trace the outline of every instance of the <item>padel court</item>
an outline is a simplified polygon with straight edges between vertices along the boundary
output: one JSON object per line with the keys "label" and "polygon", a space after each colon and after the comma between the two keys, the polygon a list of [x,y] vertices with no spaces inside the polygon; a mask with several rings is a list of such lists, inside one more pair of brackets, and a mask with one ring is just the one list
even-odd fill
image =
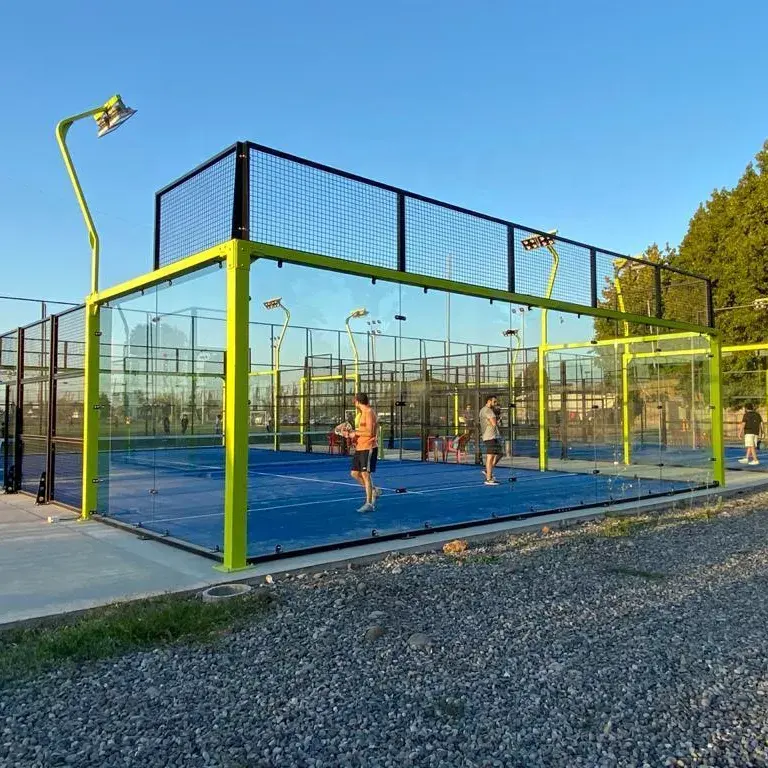
{"label": "padel court", "polygon": [[[695,487],[692,482],[640,476],[622,471],[594,474],[561,471],[542,472],[514,467],[504,460],[497,469],[498,486],[485,486],[480,466],[383,458],[379,463],[374,479],[383,492],[373,513],[362,514],[357,511],[363,500],[362,488],[349,476],[349,457],[252,448],[249,457],[248,484],[248,555],[251,559],[335,546],[346,543],[452,527],[490,520],[525,517],[548,512],[598,506],[688,491]],[[222,447],[165,449],[159,457],[155,451],[111,452],[108,492],[109,518],[153,534],[189,543],[207,553],[219,553],[223,534],[224,455]],[[136,490],[145,488],[143,498]]]}
{"label": "padel court", "polygon": [[[709,281],[666,264],[628,256],[430,198],[254,143],[238,142],[156,193],[154,252],[150,271],[120,285],[99,288],[97,271],[86,305],[0,336],[0,372],[4,378],[3,487],[77,507],[83,518],[96,517],[215,557],[225,570],[239,570],[252,561],[488,522],[679,494],[724,484],[726,464],[740,469],[741,449],[724,449],[722,342],[715,328]],[[352,446],[334,442],[333,426],[354,419],[354,393],[366,392],[379,417],[381,453],[375,483],[384,490],[373,513],[360,513],[364,492],[349,475]],[[484,485],[482,410],[492,395],[498,402],[497,424],[504,457],[496,470],[498,485]]]}

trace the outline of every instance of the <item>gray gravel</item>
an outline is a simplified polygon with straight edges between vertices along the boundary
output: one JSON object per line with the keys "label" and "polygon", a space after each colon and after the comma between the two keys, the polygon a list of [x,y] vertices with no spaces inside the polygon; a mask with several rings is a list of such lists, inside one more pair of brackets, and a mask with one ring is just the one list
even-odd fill
{"label": "gray gravel", "polygon": [[0,691],[0,766],[124,766],[323,767],[497,766],[507,768],[542,766],[768,766],[768,550],[768,496],[725,505],[711,521],[696,513],[675,512],[640,530],[617,522],[505,539],[467,552],[463,559],[440,555],[398,556],[359,570],[275,580],[276,608],[245,630],[224,637],[214,646],[164,649],[54,673]]}

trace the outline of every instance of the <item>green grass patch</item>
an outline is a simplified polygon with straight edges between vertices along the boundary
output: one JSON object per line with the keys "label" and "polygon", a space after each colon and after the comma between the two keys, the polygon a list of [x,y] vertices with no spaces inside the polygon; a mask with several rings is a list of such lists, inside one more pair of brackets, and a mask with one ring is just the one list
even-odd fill
{"label": "green grass patch", "polygon": [[212,642],[263,614],[274,601],[273,595],[263,590],[256,590],[244,596],[211,603],[203,603],[199,598],[166,596],[96,609],[73,620],[51,621],[35,626],[0,631],[0,684],[34,675],[59,666],[115,657],[131,651],[160,647],[176,643]]}
{"label": "green grass patch", "polygon": [[601,533],[607,537],[624,537],[631,536],[644,530],[658,525],[658,517],[649,518],[637,516],[625,516],[606,513],[604,521],[601,526]]}
{"label": "green grass patch", "polygon": [[667,575],[663,573],[648,571],[622,566],[615,566],[607,569],[609,573],[612,573],[618,575],[631,576],[653,581],[662,581],[667,579]]}

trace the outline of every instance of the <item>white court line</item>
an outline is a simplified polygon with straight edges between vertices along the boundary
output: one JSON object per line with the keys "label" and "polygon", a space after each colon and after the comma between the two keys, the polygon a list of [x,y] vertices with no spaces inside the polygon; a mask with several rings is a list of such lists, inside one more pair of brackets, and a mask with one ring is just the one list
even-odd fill
{"label": "white court line", "polygon": [[[301,502],[265,507],[248,507],[247,512],[258,512],[292,508],[296,507],[318,505],[343,502],[348,501],[359,501],[359,496],[320,500],[307,502]],[[208,513],[197,515],[186,515],[178,517],[173,517],[159,518],[148,522],[154,523],[173,522],[214,517],[223,517],[223,511],[215,513]]]}

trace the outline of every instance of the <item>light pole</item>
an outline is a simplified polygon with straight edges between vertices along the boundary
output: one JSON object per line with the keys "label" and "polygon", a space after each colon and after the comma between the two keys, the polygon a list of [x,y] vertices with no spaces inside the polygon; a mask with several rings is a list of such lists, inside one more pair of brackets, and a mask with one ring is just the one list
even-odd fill
{"label": "light pole", "polygon": [[101,336],[99,307],[94,298],[98,291],[99,263],[99,238],[66,144],[66,138],[70,128],[77,121],[91,117],[96,120],[99,138],[114,130],[133,115],[135,111],[125,106],[120,96],[116,95],[101,106],[60,120],[56,128],[56,139],[88,231],[91,254],[91,277],[90,290],[85,309],[84,391],[83,398],[83,445],[81,518],[86,519],[97,510],[98,500],[99,446],[99,388]]}
{"label": "light pole", "polygon": [[263,302],[263,306],[269,311],[280,308],[284,313],[285,317],[279,338],[275,344],[272,375],[273,379],[273,431],[274,449],[279,451],[279,431],[280,421],[279,394],[281,383],[280,355],[282,345],[291,315],[289,310],[283,305],[281,296]]}
{"label": "light pole", "polygon": [[[544,472],[548,467],[548,411],[549,403],[546,372],[546,365],[547,331],[548,309],[541,308],[541,334],[538,358],[539,419],[539,469]],[[545,298],[551,299],[559,264],[559,255],[554,246],[557,230],[552,230],[546,234],[536,234],[522,240],[521,244],[526,251],[532,251],[541,248],[546,248],[552,257],[552,264],[548,281]]]}
{"label": "light pole", "polygon": [[[509,328],[501,332],[502,336],[508,339],[510,360],[508,380],[509,400],[509,412],[508,419],[510,446],[510,456],[513,455],[512,450],[514,443],[515,436],[514,429],[517,419],[516,386],[516,368],[517,358],[521,345],[518,329]],[[513,352],[512,345],[513,337],[515,341],[515,347]]]}
{"label": "light pole", "polygon": [[369,314],[367,309],[363,308],[359,308],[352,311],[345,319],[345,326],[351,346],[353,355],[354,367],[355,390],[357,391],[360,385],[359,378],[359,357],[355,339],[350,327],[350,320],[364,317]]}
{"label": "light pole", "polygon": [[98,290],[99,262],[99,238],[68,149],[66,145],[66,138],[69,130],[75,122],[91,117],[95,119],[98,129],[98,138],[102,137],[115,130],[132,116],[136,111],[126,106],[119,95],[115,95],[101,106],[61,120],[56,127],[56,137],[67,171],[88,230],[92,258],[91,273],[91,294],[95,294]]}
{"label": "light pole", "polygon": [[375,365],[376,357],[375,340],[376,336],[381,335],[382,333],[380,320],[370,320],[366,322],[369,327],[369,334],[371,345],[371,360]]}

